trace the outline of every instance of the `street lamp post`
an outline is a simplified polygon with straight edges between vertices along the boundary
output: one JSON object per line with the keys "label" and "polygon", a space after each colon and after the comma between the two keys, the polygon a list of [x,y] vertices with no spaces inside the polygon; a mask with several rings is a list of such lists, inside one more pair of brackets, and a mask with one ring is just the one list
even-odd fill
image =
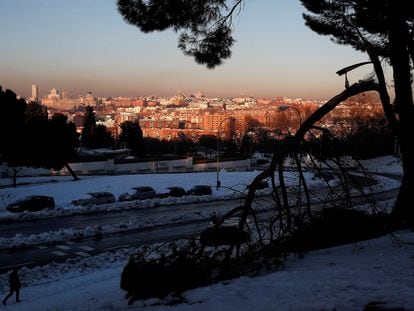
{"label": "street lamp post", "polygon": [[219,179],[219,170],[220,152],[220,128],[223,122],[227,120],[228,120],[232,121],[236,119],[233,117],[228,117],[224,119],[220,121],[220,122],[217,129],[217,153],[216,176],[216,188],[218,191],[219,187],[220,189],[221,183]]}

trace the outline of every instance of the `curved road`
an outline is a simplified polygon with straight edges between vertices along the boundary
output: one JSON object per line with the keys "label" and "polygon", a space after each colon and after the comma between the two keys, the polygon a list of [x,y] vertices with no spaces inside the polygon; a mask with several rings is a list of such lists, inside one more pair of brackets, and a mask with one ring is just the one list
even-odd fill
{"label": "curved road", "polygon": [[[122,248],[133,247],[170,240],[199,232],[208,226],[210,223],[208,219],[182,224],[152,227],[118,234],[108,235],[101,240],[87,239],[77,242],[66,242],[51,246],[40,246],[24,250],[19,250],[15,252],[5,251],[0,251],[0,274],[15,266],[35,266],[47,264],[51,262],[64,262],[67,258],[80,257],[89,257],[100,253]],[[0,237],[11,237],[17,233],[28,234],[35,234],[63,228],[83,228],[88,226],[110,224],[126,221],[133,217],[143,216],[147,217],[165,215],[172,215],[176,216],[194,213],[198,210],[218,211],[222,213],[240,204],[240,200],[233,200],[229,201],[200,202],[189,204],[132,210],[100,214],[71,216],[51,219],[41,219],[35,221],[0,225]],[[374,194],[376,202],[395,198],[398,192],[398,188]],[[364,204],[367,200],[365,196],[359,195],[351,200],[356,204]],[[319,202],[314,202],[316,209]],[[396,176],[387,175],[396,179]],[[264,210],[264,214],[269,213]]]}
{"label": "curved road", "polygon": [[133,209],[117,211],[113,211],[102,213],[90,214],[39,219],[17,222],[0,224],[0,237],[7,238],[13,237],[19,233],[25,235],[38,234],[55,230],[69,228],[80,229],[95,225],[100,226],[113,224],[117,224],[122,222],[131,220],[131,218],[138,217],[152,218],[162,216],[183,216],[189,214],[193,214],[199,211],[226,211],[230,208],[237,206],[241,202],[240,198],[235,200],[219,201],[200,202],[154,207]]}

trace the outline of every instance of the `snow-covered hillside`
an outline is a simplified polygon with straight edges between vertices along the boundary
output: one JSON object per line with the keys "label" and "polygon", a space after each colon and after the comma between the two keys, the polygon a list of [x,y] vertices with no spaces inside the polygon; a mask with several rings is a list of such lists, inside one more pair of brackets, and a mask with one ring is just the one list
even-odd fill
{"label": "snow-covered hillside", "polygon": [[[399,307],[408,310],[414,309],[414,232],[398,232],[393,238],[388,236],[373,240],[312,252],[301,259],[291,256],[280,271],[266,275],[253,278],[245,277],[185,292],[184,297],[188,302],[174,306],[166,305],[165,301],[154,299],[136,302],[133,306],[128,306],[123,293],[119,286],[121,271],[127,260],[118,254],[106,257],[90,258],[76,265],[59,265],[29,270],[23,268],[20,273],[24,286],[21,293],[22,302],[17,304],[11,299],[5,310],[37,311],[56,310],[62,311],[71,310],[97,310],[200,311],[221,310],[225,311],[314,310],[363,310],[366,305],[373,302],[383,303],[388,307]],[[6,295],[6,289],[3,285],[2,292]],[[4,285],[5,277],[1,278]]]}

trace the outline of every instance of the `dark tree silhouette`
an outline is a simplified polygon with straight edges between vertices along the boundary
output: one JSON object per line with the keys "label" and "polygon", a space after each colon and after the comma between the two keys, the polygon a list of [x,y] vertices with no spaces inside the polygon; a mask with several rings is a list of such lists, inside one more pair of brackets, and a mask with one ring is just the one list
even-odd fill
{"label": "dark tree silhouette", "polygon": [[38,121],[42,122],[46,120],[47,120],[48,116],[47,111],[47,107],[40,104],[41,103],[35,102],[30,102],[27,106],[25,112],[25,116],[28,121]]}
{"label": "dark tree silhouette", "polygon": [[[303,15],[307,25],[314,31],[323,35],[328,35],[337,43],[351,46],[357,50],[367,53],[374,68],[376,80],[374,84],[369,81],[355,85],[354,89],[346,82],[346,89],[352,90],[337,95],[332,100],[336,107],[338,98],[345,100],[352,94],[353,96],[366,91],[375,91],[379,93],[385,115],[395,136],[399,139],[403,163],[404,174],[396,204],[393,213],[397,221],[408,221],[414,225],[414,197],[410,193],[414,187],[414,110],[412,88],[412,63],[414,63],[414,12],[409,1],[399,0],[360,0],[356,1],[344,0],[333,1],[329,0],[300,0],[310,14]],[[220,64],[231,55],[230,49],[234,41],[232,37],[232,17],[243,5],[244,1],[208,0],[204,1],[174,0],[118,0],[118,8],[126,21],[138,27],[144,32],[159,31],[170,28],[179,33],[179,47],[187,54],[195,57],[196,61],[210,68]],[[380,59],[385,59],[393,69],[395,101],[391,103]],[[326,108],[316,111],[308,120],[318,120],[324,116],[320,114],[330,109]],[[307,123],[302,129],[310,130],[311,126]],[[271,173],[264,173],[259,179]],[[305,134],[301,129],[298,134]]]}
{"label": "dark tree silhouette", "polygon": [[84,118],[84,123],[81,135],[81,142],[82,146],[92,149],[96,148],[100,148],[113,147],[115,142],[113,137],[111,133],[107,129],[104,125],[96,125],[96,116],[91,106],[86,106]]}
{"label": "dark tree silhouette", "polygon": [[115,143],[115,141],[113,137],[111,132],[106,128],[106,126],[99,124],[100,125],[96,125],[92,133],[90,144],[89,143],[90,148],[104,148],[113,147]]}
{"label": "dark tree silhouette", "polygon": [[213,68],[218,65],[231,56],[231,48],[234,42],[232,35],[232,15],[241,5],[243,1],[241,0],[234,1],[232,5],[227,5],[232,1],[218,0],[196,0],[192,1],[184,0],[118,0],[118,9],[127,22],[138,27],[144,32],[161,31],[170,28],[179,33],[178,46],[185,54],[194,57],[197,63],[204,64],[209,68]]}
{"label": "dark tree silhouette", "polygon": [[62,114],[54,114],[51,119],[48,119],[47,111],[46,107],[36,103],[30,103],[27,107],[25,114],[26,116],[25,139],[25,165],[33,167],[40,167],[49,169],[60,170],[65,167],[76,181],[79,179],[75,173],[68,164],[68,160],[76,157],[79,144],[79,136],[76,130],[76,126],[71,122],[67,123],[67,117]]}
{"label": "dark tree silhouette", "polygon": [[0,127],[0,153],[4,158],[13,171],[13,185],[16,186],[17,174],[22,166],[37,167],[60,170],[65,166],[77,181],[78,178],[68,165],[68,160],[76,156],[79,143],[76,128],[73,123],[67,123],[67,118],[62,115],[55,115],[49,121],[46,107],[34,102],[32,102],[27,105],[24,99],[17,99],[16,95],[10,90],[3,92],[0,87],[1,94],[0,97],[0,105],[4,108],[5,114],[1,114]]}
{"label": "dark tree silhouette", "polygon": [[126,121],[120,124],[121,132],[118,139],[120,143],[126,143],[131,151],[132,155],[137,156],[141,156],[145,155],[143,133],[141,129],[138,121],[132,122],[134,121]]}
{"label": "dark tree silhouette", "polygon": [[214,150],[217,149],[217,136],[213,135],[201,135],[199,138],[199,142],[200,146],[202,146],[206,148]]}
{"label": "dark tree silhouette", "polygon": [[150,137],[146,137],[145,139],[144,137],[144,147],[146,152],[151,155],[155,155],[160,156],[165,153],[166,150],[165,145],[165,141]]}
{"label": "dark tree silhouette", "polygon": [[49,167],[50,168],[47,155],[49,150],[48,145],[48,119],[47,108],[36,102],[32,102],[27,105],[25,112],[24,143],[24,149],[25,165],[32,167]]}
{"label": "dark tree silhouette", "polygon": [[24,115],[27,105],[24,99],[18,99],[16,95],[13,91],[6,89],[8,90],[3,91],[0,85],[0,106],[1,110],[0,117],[0,154],[4,160],[8,163],[9,167],[13,170],[13,184],[16,188],[16,178],[21,166],[24,161],[25,149],[25,113]]}
{"label": "dark tree silhouette", "polygon": [[244,134],[241,140],[240,147],[240,154],[242,157],[246,157],[251,155],[253,150],[252,151],[253,142],[252,144],[252,139],[247,133],[245,134]]}
{"label": "dark tree silhouette", "polygon": [[76,127],[74,123],[68,121],[66,116],[58,113],[59,114],[54,114],[48,123],[48,145],[47,158],[50,166],[55,170],[59,170],[65,167],[70,173],[75,180],[79,179],[75,173],[68,164],[68,160],[76,157],[79,144],[79,135],[76,131]]}
{"label": "dark tree silhouette", "polygon": [[394,138],[385,119],[383,118],[372,118],[370,119],[361,120],[360,125],[354,133],[352,133],[347,142],[351,146],[353,158],[361,159],[365,159],[391,154],[394,148]]}
{"label": "dark tree silhouette", "polygon": [[96,116],[94,112],[92,107],[88,105],[86,108],[84,118],[84,122],[82,131],[81,136],[81,142],[82,146],[89,148],[92,148],[92,138],[96,125]]}
{"label": "dark tree silhouette", "polygon": [[[414,60],[414,12],[407,1],[397,0],[368,0],[352,1],[346,0],[334,1],[326,0],[322,1],[300,0],[309,13],[304,15],[306,23],[313,31],[323,35],[328,35],[337,43],[351,46],[357,50],[367,53],[374,67],[376,77],[378,81],[379,92],[384,111],[394,133],[398,137],[401,149],[404,175],[393,214],[398,221],[406,220],[414,225],[414,198],[410,193],[414,187],[414,109],[412,89],[412,64]],[[384,77],[383,70],[379,58],[385,59],[393,69],[395,100],[391,103]]]}

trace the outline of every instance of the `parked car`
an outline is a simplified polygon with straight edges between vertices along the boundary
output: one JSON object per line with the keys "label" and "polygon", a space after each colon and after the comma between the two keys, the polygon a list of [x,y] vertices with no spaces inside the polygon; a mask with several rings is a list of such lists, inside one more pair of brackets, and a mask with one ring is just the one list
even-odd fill
{"label": "parked car", "polygon": [[87,194],[91,196],[88,198],[79,199],[75,200],[72,201],[72,204],[80,206],[95,205],[101,204],[114,203],[115,201],[115,197],[112,193],[108,192],[91,192]]}
{"label": "parked car", "polygon": [[119,201],[126,201],[139,200],[155,198],[156,194],[155,190],[151,187],[146,186],[142,186],[140,187],[134,187],[135,193],[131,194],[127,193],[122,193],[119,198]]}
{"label": "parked car", "polygon": [[43,209],[51,209],[55,207],[54,198],[49,196],[37,195],[31,195],[33,196],[28,196],[22,199],[20,199],[10,204],[5,209],[13,213],[27,211],[34,212],[39,211]]}
{"label": "parked car", "polygon": [[210,186],[206,185],[196,185],[191,188],[191,189],[187,191],[187,195],[210,195],[212,194],[212,190]]}
{"label": "parked car", "polygon": [[166,188],[169,190],[167,192],[158,194],[157,197],[161,198],[172,197],[181,197],[187,194],[184,188],[180,187],[173,186],[175,187],[170,187]]}

